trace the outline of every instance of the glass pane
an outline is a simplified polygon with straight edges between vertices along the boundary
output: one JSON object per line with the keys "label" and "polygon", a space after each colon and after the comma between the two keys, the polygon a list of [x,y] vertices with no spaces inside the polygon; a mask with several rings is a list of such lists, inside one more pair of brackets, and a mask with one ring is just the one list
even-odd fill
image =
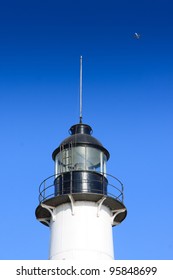
{"label": "glass pane", "polygon": [[75,147],[71,149],[73,150],[72,154],[72,165],[74,170],[82,170],[86,169],[85,164],[85,157],[86,159],[85,150],[87,148],[83,147]]}
{"label": "glass pane", "polygon": [[86,165],[88,170],[90,170],[99,171],[100,167],[100,151],[96,149],[91,147],[88,147],[86,148],[87,150]]}
{"label": "glass pane", "polygon": [[103,155],[103,172],[106,176],[106,163],[107,159],[106,155]]}
{"label": "glass pane", "polygon": [[71,170],[71,150],[65,149],[63,151],[59,153],[56,157],[55,165],[56,163],[57,167],[55,169],[57,172],[58,173],[66,172],[70,170]]}
{"label": "glass pane", "polygon": [[78,170],[89,170],[99,172],[106,173],[106,157],[103,152],[95,148],[86,146],[79,146],[77,147],[73,147],[70,149],[65,149],[59,153],[56,157],[55,164],[55,169],[56,173],[69,172],[69,171]]}

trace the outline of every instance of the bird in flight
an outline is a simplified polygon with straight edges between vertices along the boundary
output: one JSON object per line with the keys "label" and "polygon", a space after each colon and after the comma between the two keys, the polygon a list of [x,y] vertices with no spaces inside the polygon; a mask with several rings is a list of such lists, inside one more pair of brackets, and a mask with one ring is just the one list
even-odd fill
{"label": "bird in flight", "polygon": [[141,36],[139,33],[135,32],[134,35],[135,40],[136,39],[140,39],[140,35]]}

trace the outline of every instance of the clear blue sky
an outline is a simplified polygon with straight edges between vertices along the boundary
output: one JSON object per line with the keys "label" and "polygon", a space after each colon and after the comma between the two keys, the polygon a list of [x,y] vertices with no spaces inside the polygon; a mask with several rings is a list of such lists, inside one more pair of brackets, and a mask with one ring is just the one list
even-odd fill
{"label": "clear blue sky", "polygon": [[[125,203],[128,210],[128,215],[121,225],[113,229],[116,259],[173,259],[173,108],[173,4],[171,0],[93,1],[37,1],[11,1],[7,0],[1,3],[0,12],[0,123],[1,133],[0,158],[1,170],[0,174],[1,192],[0,214],[1,212],[0,259],[47,259],[49,246],[49,229],[40,224],[35,218],[35,209],[38,204],[38,187],[42,180],[54,173],[54,164],[51,158],[52,152],[68,134],[68,128],[79,121],[79,57],[83,54],[83,121],[92,126],[94,134],[110,152],[111,156],[108,165],[108,173],[117,177],[125,184]],[[142,35],[139,41],[133,38],[135,31]]]}

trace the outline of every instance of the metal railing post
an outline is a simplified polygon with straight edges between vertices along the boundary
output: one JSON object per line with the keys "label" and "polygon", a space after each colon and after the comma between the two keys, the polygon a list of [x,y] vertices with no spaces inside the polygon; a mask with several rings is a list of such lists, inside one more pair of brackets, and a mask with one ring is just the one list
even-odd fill
{"label": "metal railing post", "polygon": [[64,194],[64,177],[62,172],[62,194]]}
{"label": "metal railing post", "polygon": [[44,180],[44,185],[43,198],[43,202],[45,200],[46,194],[46,180]]}
{"label": "metal railing post", "polygon": [[70,194],[72,194],[72,171],[70,171]]}
{"label": "metal railing post", "polygon": [[122,202],[124,202],[124,185],[122,183]]}

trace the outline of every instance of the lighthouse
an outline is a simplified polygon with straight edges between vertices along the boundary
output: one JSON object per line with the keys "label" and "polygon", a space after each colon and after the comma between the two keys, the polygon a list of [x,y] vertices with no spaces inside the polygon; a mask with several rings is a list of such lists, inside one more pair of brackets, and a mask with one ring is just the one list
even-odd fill
{"label": "lighthouse", "polygon": [[[49,260],[110,260],[114,259],[113,227],[119,225],[125,218],[127,214],[127,210],[124,204],[124,191],[122,182],[113,175],[110,175],[107,169],[107,162],[110,157],[108,150],[103,146],[101,142],[92,135],[93,131],[90,125],[82,123],[82,108],[80,105],[80,116],[79,123],[71,126],[68,137],[62,141],[52,154],[52,158],[54,162],[54,174],[45,179],[40,185],[39,190],[39,204],[36,210],[36,218],[44,225],[50,227],[50,241]],[[80,73],[82,72],[80,66]]]}

